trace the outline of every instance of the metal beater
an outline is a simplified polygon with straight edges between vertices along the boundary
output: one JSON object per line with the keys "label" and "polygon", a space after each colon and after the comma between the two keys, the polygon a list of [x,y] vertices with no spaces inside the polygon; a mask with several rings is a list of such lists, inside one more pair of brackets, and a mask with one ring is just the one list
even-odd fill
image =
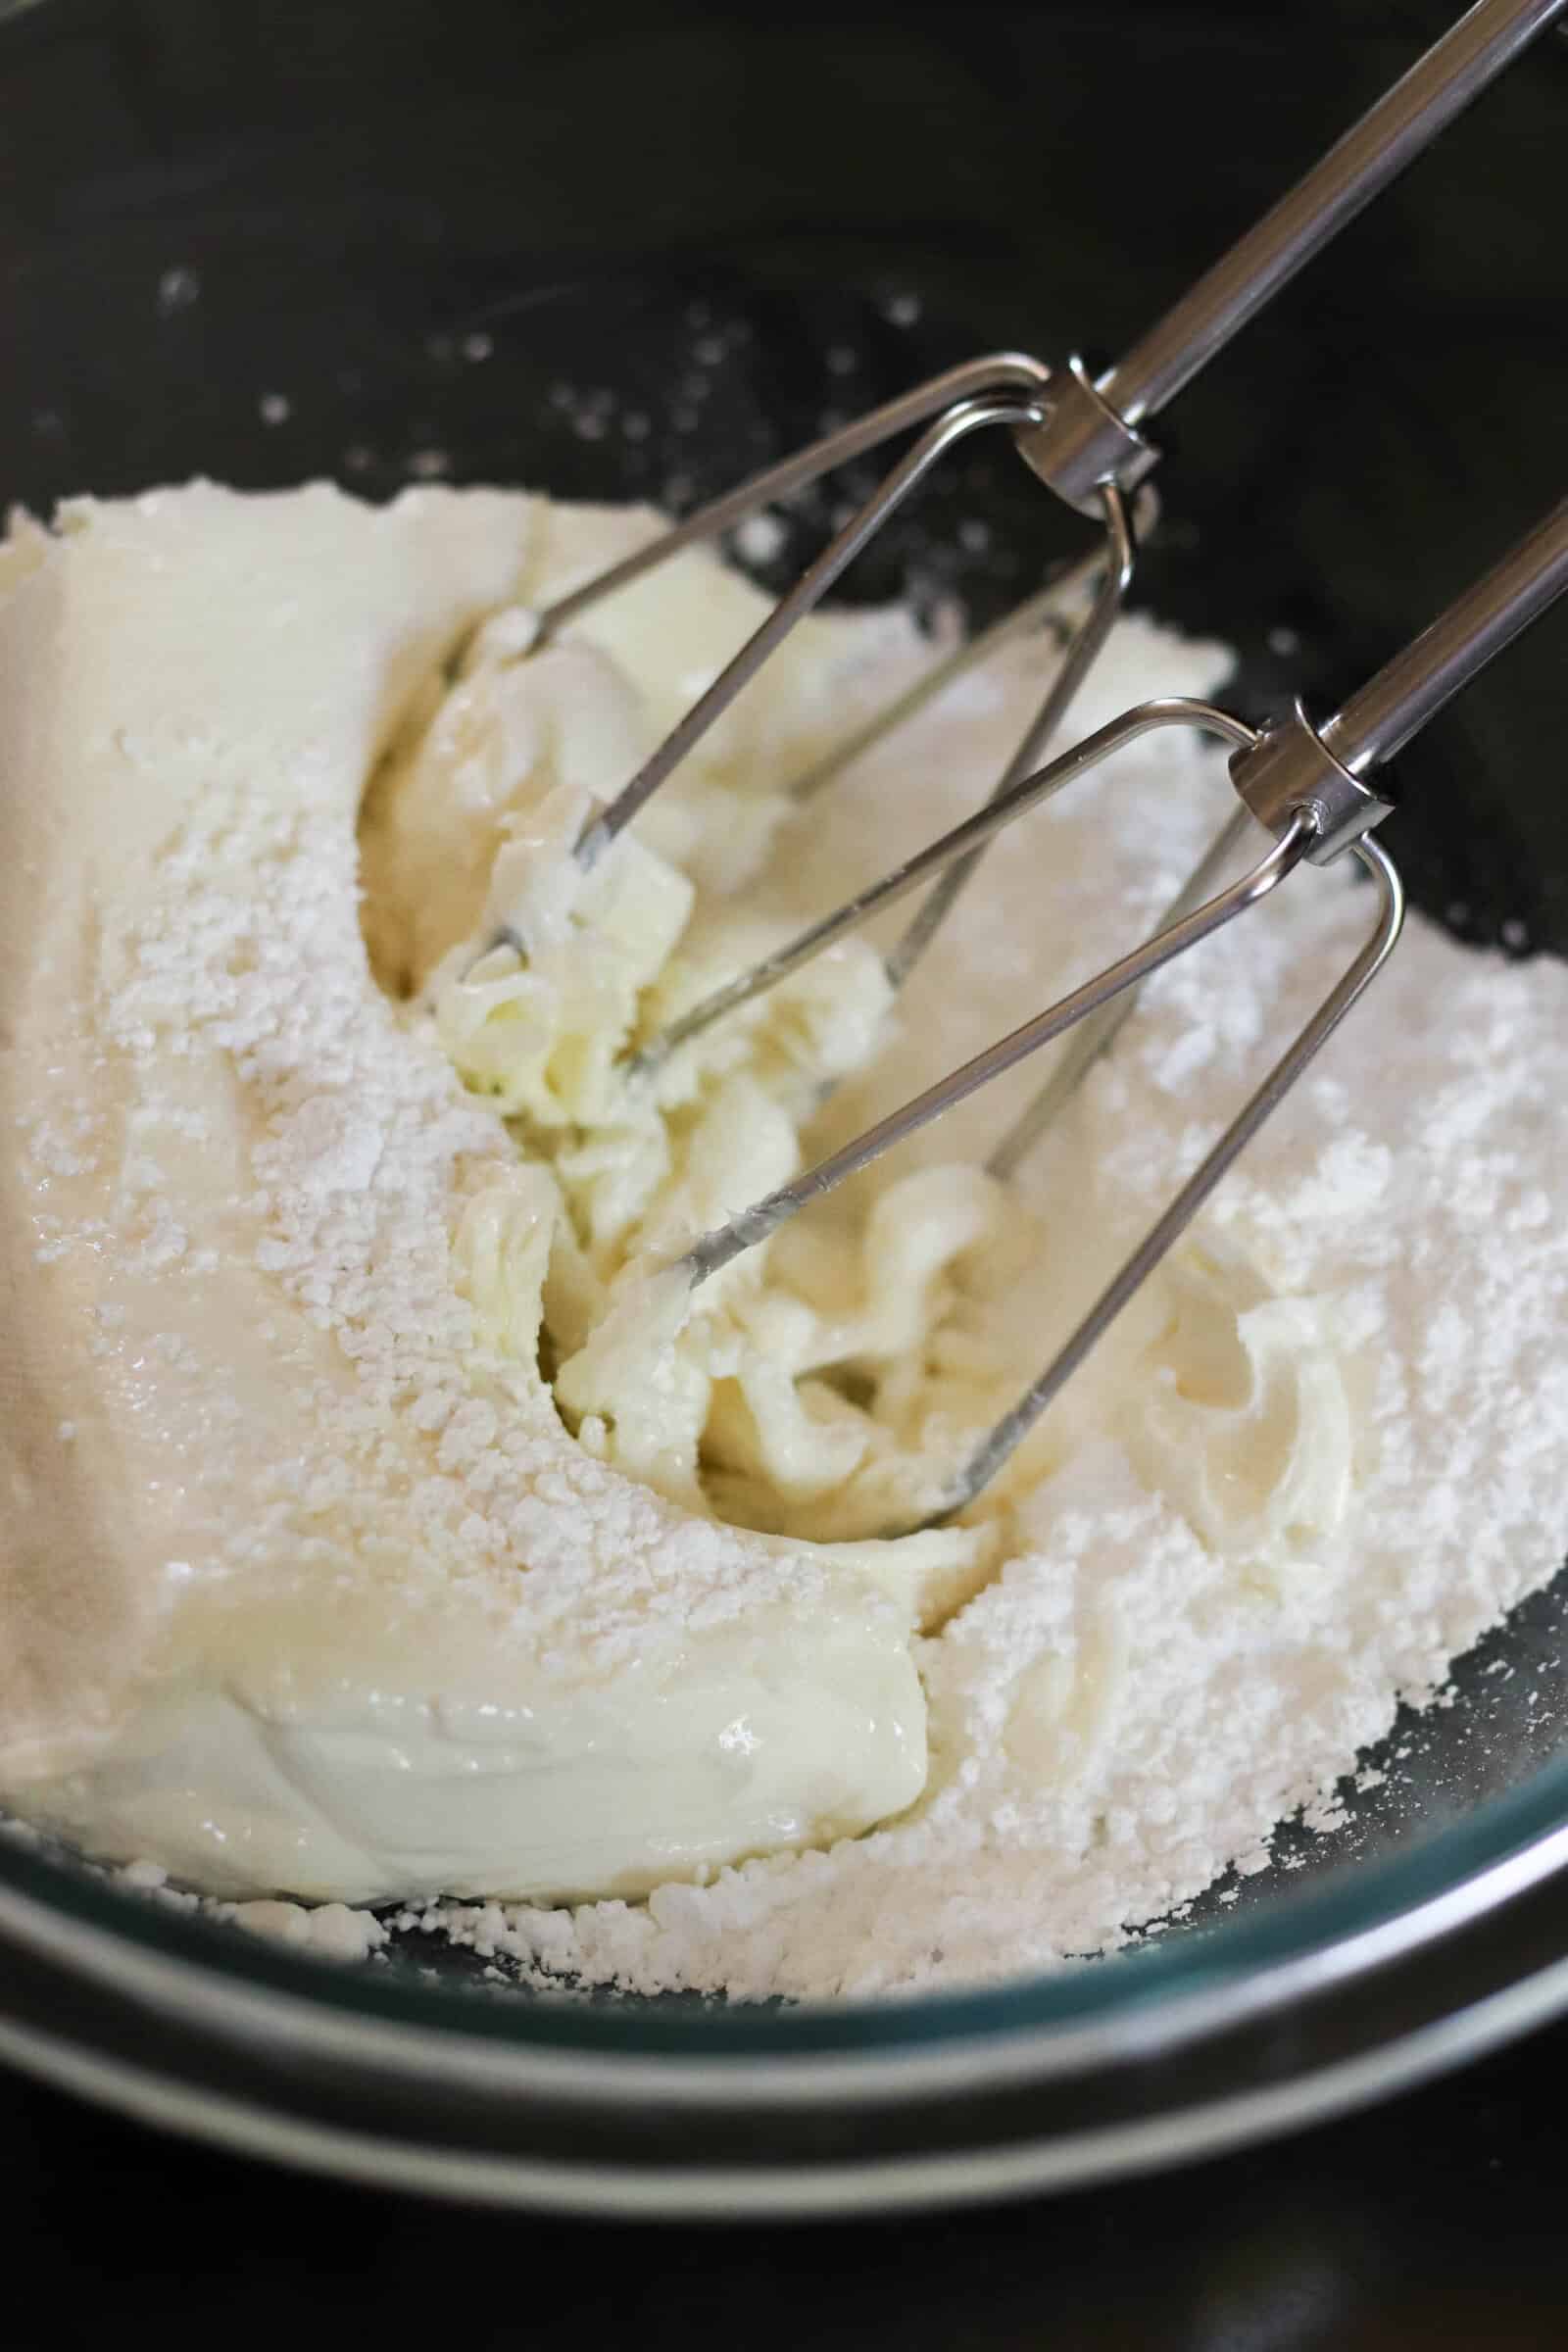
{"label": "metal beater", "polygon": [[[1191,1219],[1388,957],[1403,920],[1398,873],[1370,833],[1394,805],[1375,780],[1384,763],[1568,585],[1568,502],[1559,507],[1321,727],[1299,710],[1260,731],[1213,705],[1184,698],[1142,703],[1045,766],[1036,766],[1108,637],[1133,575],[1139,515],[1133,497],[1158,459],[1141,428],[1566,5],[1568,0],[1480,0],[1118,365],[1094,377],[1077,358],[1057,368],[1021,354],[991,355],[948,371],[741,485],[552,606],[540,617],[542,638],[664,561],[904,431],[924,425],[920,437],[577,843],[578,860],[590,865],[620,833],[883,523],[948,451],[976,430],[1003,424],[1034,473],[1074,512],[1101,519],[1104,537],[1088,560],[900,699],[796,786],[814,791],[970,661],[1098,581],[1041,707],[984,808],[646,1042],[627,1065],[630,1081],[645,1076],[689,1039],[925,882],[934,885],[885,960],[895,989],[909,976],[996,833],[1141,734],[1188,725],[1231,745],[1230,774],[1242,804],[1152,939],[785,1186],[696,1242],[680,1260],[694,1288],[796,1213],[1054,1038],[1080,1031],[1053,1080],[991,1155],[993,1173],[1010,1174],[1128,1009],[1137,984],[1269,894],[1298,864],[1353,856],[1376,882],[1378,914],[1362,951],[1043,1373],[979,1446],[926,1525],[964,1508],[996,1473]],[[1255,820],[1273,836],[1271,848],[1237,883],[1213,887]]]}
{"label": "metal beater", "polygon": [[[926,1525],[963,1509],[992,1479],[1192,1219],[1387,959],[1403,924],[1404,895],[1396,868],[1370,833],[1396,804],[1377,782],[1378,770],[1509,642],[1568,589],[1568,499],[1563,502],[1320,727],[1300,708],[1260,731],[1212,703],[1170,697],[1134,707],[1004,794],[768,958],[679,1025],[683,1035],[771,985],[933,875],[959,870],[999,829],[1101,763],[1124,744],[1162,727],[1189,726],[1233,745],[1229,773],[1242,805],[1153,937],[834,1152],[695,1243],[680,1260],[694,1288],[807,1206],[1042,1047],[1095,1016],[1118,1010],[1139,983],[1264,898],[1299,863],[1326,864],[1350,852],[1376,882],[1379,909],[1362,950],[1039,1377],[981,1442]],[[1001,1178],[1011,1173],[1066,1096],[1060,1072],[989,1155],[988,1169]],[[1255,819],[1273,835],[1273,846],[1240,880],[1208,897],[1210,883]]]}

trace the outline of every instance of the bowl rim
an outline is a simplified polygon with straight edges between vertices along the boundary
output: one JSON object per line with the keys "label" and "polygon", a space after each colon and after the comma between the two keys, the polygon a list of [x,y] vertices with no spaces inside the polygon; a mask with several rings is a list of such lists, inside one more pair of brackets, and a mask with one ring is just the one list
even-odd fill
{"label": "bowl rim", "polygon": [[138,2119],[217,2145],[366,2183],[535,2210],[694,2220],[825,2216],[952,2206],[1156,2170],[1342,2113],[1462,2062],[1568,2007],[1568,1758],[1418,1845],[1179,1940],[1002,1988],[793,2010],[628,2015],[558,1996],[500,1999],[296,1954],[0,1839],[0,2059]]}
{"label": "bowl rim", "polygon": [[221,2031],[280,2035],[302,2052],[322,2044],[371,2060],[395,2044],[401,2065],[530,2082],[634,2079],[665,2098],[711,2097],[718,2066],[737,2095],[836,2098],[854,2075],[858,2095],[906,2096],[959,2074],[966,2083],[1059,2072],[1199,2040],[1220,2021],[1277,2012],[1301,1996],[1398,1963],[1558,1875],[1568,1878],[1568,1756],[1541,1765],[1527,1780],[1392,1854],[1356,1862],[1257,1911],[998,1984],[794,2005],[691,2002],[673,2011],[554,1992],[411,1983],[385,1967],[326,1961],[182,1909],[23,1841],[0,1837],[0,1938],[46,1957],[74,1976],[159,2004],[171,2001]]}

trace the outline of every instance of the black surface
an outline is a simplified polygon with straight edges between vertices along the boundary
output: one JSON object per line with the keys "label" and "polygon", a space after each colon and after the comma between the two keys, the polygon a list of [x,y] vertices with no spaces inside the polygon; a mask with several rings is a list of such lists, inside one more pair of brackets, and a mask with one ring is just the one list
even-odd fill
{"label": "black surface", "polygon": [[895,2352],[1051,2347],[1053,2352],[1540,2352],[1568,2343],[1564,2181],[1568,2175],[1568,2027],[1556,2027],[1445,2083],[1406,2095],[1370,2114],[1167,2177],[954,2216],[792,2227],[611,2226],[459,2209],[295,2177],[166,2139],[0,2075],[0,2190],[13,2259],[42,2297],[25,2312],[13,2284],[3,2333],[10,2352],[100,2352],[130,2329],[151,2344],[220,2343],[248,2318],[260,2340],[430,2347],[474,2352],[517,2344],[798,2352],[803,2345]]}
{"label": "black surface", "polygon": [[[1115,349],[1449,17],[1443,0],[1032,6],[795,8],[749,30],[724,7],[507,6],[503,0],[50,0],[0,23],[1,489],[38,503],[207,470],[259,487],[322,469],[385,496],[425,449],[446,449],[456,478],[541,479],[580,492],[697,496],[815,425],[823,402],[878,395],[979,341]],[[182,2343],[249,2319],[316,2344],[337,2332],[479,2348],[573,2327],[573,2342],[1193,2347],[1548,2346],[1568,2342],[1563,2209],[1568,2034],[1560,2031],[1376,2114],[1170,2179],[956,2219],[789,2230],[620,2230],[455,2212],[291,2180],[152,2137],[19,2083],[0,2106],[7,2223],[47,2303],[2,2323],[10,2346],[100,2345],[129,2328]],[[1176,523],[1150,573],[1160,606],[1244,645],[1260,695],[1270,627],[1299,631],[1294,677],[1327,697],[1387,652],[1546,501],[1561,411],[1563,52],[1530,59],[1181,403],[1163,488]],[[1485,938],[1511,915],[1530,941],[1568,945],[1568,866],[1560,808],[1561,633],[1553,622],[1443,722],[1408,763],[1412,798],[1390,834],[1425,904]],[[863,587],[957,585],[981,607],[1034,546],[1001,459],[937,496]],[[697,432],[680,427],[668,378],[694,301],[748,331]],[[550,399],[559,379],[650,404],[650,444],[579,438]],[[976,511],[1017,529],[994,560],[952,561],[952,525]],[[916,332],[888,322],[885,296],[913,286],[926,300]],[[259,422],[259,398],[275,389],[292,403],[281,426]],[[460,337],[483,329],[494,356],[465,368]],[[830,383],[819,355],[840,340],[855,367]]]}

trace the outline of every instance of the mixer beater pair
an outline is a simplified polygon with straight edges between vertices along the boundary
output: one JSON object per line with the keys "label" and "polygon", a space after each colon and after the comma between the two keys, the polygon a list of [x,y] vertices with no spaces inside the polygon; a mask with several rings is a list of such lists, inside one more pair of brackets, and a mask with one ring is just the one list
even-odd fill
{"label": "mixer beater pair", "polygon": [[[1144,702],[1039,766],[1107,639],[1125,599],[1152,498],[1143,485],[1158,455],[1141,430],[1267,300],[1568,5],[1568,0],[1480,0],[1119,364],[1096,377],[1075,358],[1060,368],[1009,352],[955,368],[742,484],[545,611],[542,639],[670,557],[914,427],[919,437],[622,790],[587,826],[574,853],[586,868],[621,832],[884,522],[951,449],[984,428],[1005,427],[1031,471],[1075,513],[1099,520],[1103,537],[1084,562],[931,672],[795,784],[800,799],[817,791],[967,663],[1089,596],[1040,708],[983,808],[646,1041],[628,1063],[628,1078],[645,1076],[712,1022],[760,995],[872,916],[928,886],[885,961],[895,991],[910,976],[997,832],[1145,734],[1182,726],[1224,741],[1239,807],[1152,937],[823,1159],[693,1244],[680,1262],[695,1288],[799,1211],[1052,1040],[1075,1032],[1050,1082],[1002,1140],[987,1164],[1001,1178],[1012,1173],[1130,1010],[1138,984],[1267,896],[1298,865],[1354,857],[1375,883],[1376,910],[1363,948],[1039,1377],[976,1447],[925,1525],[963,1509],[992,1479],[1192,1218],[1389,957],[1403,921],[1398,872],[1371,834],[1395,804],[1378,779],[1388,760],[1568,586],[1568,503],[1566,499],[1330,718],[1314,726],[1299,706],[1259,730],[1211,703],[1176,697]],[[1239,880],[1219,886],[1256,823],[1272,844]]]}

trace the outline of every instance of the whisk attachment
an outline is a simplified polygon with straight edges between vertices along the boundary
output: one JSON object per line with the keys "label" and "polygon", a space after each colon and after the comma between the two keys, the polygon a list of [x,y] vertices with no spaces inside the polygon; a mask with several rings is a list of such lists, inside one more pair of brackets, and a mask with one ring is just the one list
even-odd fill
{"label": "whisk attachment", "polygon": [[[1369,833],[1396,805],[1369,777],[1512,639],[1568,590],[1568,503],[1566,499],[1320,728],[1299,710],[1261,731],[1211,704],[1178,697],[1138,706],[1043,767],[803,933],[698,1012],[704,1023],[779,981],[876,911],[973,853],[999,829],[1102,763],[1122,745],[1162,727],[1189,726],[1231,744],[1230,778],[1242,805],[1153,937],[819,1161],[693,1244],[679,1262],[694,1288],[778,1230],[789,1219],[1054,1039],[1119,1010],[1143,981],[1269,895],[1298,863],[1353,857],[1378,887],[1377,914],[1363,948],[1035,1383],[988,1433],[927,1525],[962,1510],[987,1485],[1173,1244],[1385,963],[1403,923],[1404,896],[1396,869]],[[1010,1175],[1064,1098],[1049,1088],[997,1148],[992,1171]],[[1274,838],[1269,849],[1238,881],[1210,890],[1243,836],[1261,823]]]}
{"label": "whisk attachment", "polygon": [[[1045,698],[993,791],[990,806],[1000,806],[1033,766],[1056,733],[1102,650],[1120,612],[1134,572],[1135,545],[1127,501],[1119,488],[1107,482],[1099,493],[1107,535],[1098,587],[1088,613],[1072,637]],[[896,992],[903,987],[925,955],[977,869],[985,849],[983,844],[953,862],[885,959],[887,977]]]}
{"label": "whisk attachment", "polygon": [[[911,491],[950,450],[976,431],[993,426],[1037,422],[1043,414],[1038,401],[995,389],[948,405],[856,513],[634,775],[586,829],[576,848],[580,863],[590,866],[640,811],[654,793],[707,734],[791,631],[816,605]],[[829,443],[829,465],[841,462]]]}
{"label": "whisk attachment", "polygon": [[[1242,804],[1162,917],[1162,929],[1205,898],[1240,851],[1251,815],[1276,832],[1298,807],[1310,808],[1317,826],[1308,860],[1327,863],[1383,818],[1396,804],[1386,779],[1369,779],[1368,770],[1392,758],[1448,697],[1562,593],[1568,523],[1560,504],[1321,728],[1315,730],[1298,703],[1232,761],[1232,776]],[[1066,1105],[1091,1064],[1105,1051],[1133,1009],[1134,998],[1126,994],[1082,1023],[1042,1092],[1026,1107],[987,1158],[987,1171],[1003,1179],[1010,1177]]]}
{"label": "whisk attachment", "polygon": [[[854,1174],[1054,1038],[1073,1037],[1050,1083],[993,1152],[993,1172],[1011,1174],[1128,1012],[1141,982],[1267,897],[1300,863],[1352,856],[1377,885],[1377,913],[1365,945],[1053,1361],[979,1446],[928,1525],[963,1509],[998,1471],[1383,966],[1398,935],[1404,905],[1397,874],[1370,833],[1393,806],[1373,772],[1513,634],[1559,593],[1568,577],[1568,508],[1557,513],[1321,728],[1298,710],[1260,732],[1210,703],[1145,701],[1046,764],[1037,765],[1107,640],[1133,572],[1140,498],[1157,454],[1143,429],[1261,307],[1568,5],[1568,0],[1481,0],[1115,366],[1096,375],[1077,358],[1055,368],[1019,352],[995,353],[951,369],[747,481],[551,606],[538,619],[542,640],[673,556],[904,433],[918,438],[635,774],[589,821],[574,850],[589,867],[631,822],[887,520],[948,452],[979,430],[1006,429],[1029,468],[1075,514],[1100,519],[1104,539],[1077,579],[1098,582],[1024,739],[977,811],[645,1041],[626,1066],[627,1082],[648,1078],[681,1047],[895,903],[933,885],[885,961],[895,988],[915,968],[995,834],[1143,733],[1189,725],[1228,743],[1239,809],[1152,938],[823,1159],[697,1241],[676,1264],[694,1288]],[[912,707],[907,694],[796,783],[800,800],[818,790]],[[1246,837],[1261,827],[1269,845],[1236,881],[1222,881]],[[970,652],[980,658],[1038,616],[1034,600]],[[953,673],[937,664],[922,701]]]}
{"label": "whisk attachment", "polygon": [[[783,1223],[1024,1059],[1120,997],[1268,895],[1306,855],[1314,835],[1313,819],[1297,816],[1243,877],[1193,907],[1145,942],[818,1162],[696,1242],[681,1260],[698,1284],[778,1229]],[[1185,697],[1136,706],[942,837],[807,932],[749,977],[751,996],[775,984],[885,906],[975,850],[1004,826],[1094,769],[1129,742],[1166,727],[1191,727],[1245,750],[1261,740],[1254,729],[1215,706]]]}
{"label": "whisk attachment", "polygon": [[[948,452],[974,432],[995,425],[1020,427],[1041,423],[1052,369],[1020,355],[1002,353],[953,370],[820,441],[703,510],[540,613],[535,644],[601,600],[647,573],[675,553],[906,430],[911,422],[930,417],[919,437],[618,793],[586,826],[574,849],[578,863],[589,868],[714,725],[803,617],[812,611],[878,530]],[[994,804],[1029,771],[1054,734],[1106,641],[1132,577],[1136,547],[1134,514],[1118,486],[1107,483],[1101,496],[1104,542],[978,641],[948,659],[791,789],[798,800],[809,797],[963,669],[1094,582],[1090,607],[1072,630],[1045,700],[992,794]],[[911,972],[973,871],[975,856],[950,875],[888,957],[888,971],[895,988]],[[636,1057],[642,1072],[663,1058],[669,1041],[661,1039]],[[1152,520],[1155,507],[1149,493],[1135,509],[1140,521]],[[526,946],[503,929],[491,943]]]}
{"label": "whisk attachment", "polygon": [[1378,912],[1362,950],[1178,1193],[1037,1379],[986,1436],[957,1476],[929,1524],[953,1516],[973,1501],[1001,1470],[1134,1296],[1189,1227],[1218,1184],[1361,996],[1392,954],[1404,920],[1404,890],[1396,867],[1377,842],[1357,842],[1352,853],[1378,886]]}
{"label": "whisk attachment", "polygon": [[[588,825],[575,847],[579,862],[590,866],[692,751],[803,617],[810,612],[897,508],[949,450],[969,434],[988,425],[1036,426],[1045,420],[1043,399],[1052,371],[1036,365],[1030,400],[1008,391],[970,395],[944,410],[841,530],[619,793]],[[1105,483],[1097,498],[1104,527],[1103,545],[1075,569],[1075,576],[1098,581],[1088,611],[1074,630],[1040,708],[994,789],[988,807],[1000,808],[1041,756],[1102,652],[1125,600],[1135,563],[1136,539],[1129,500],[1115,483]],[[979,833],[968,856],[955,863],[887,957],[887,976],[896,991],[909,977],[971,877],[990,835]],[[865,445],[858,429],[814,445],[818,471],[842,463],[852,436],[858,449]],[[644,1072],[662,1059],[678,1039],[674,1030],[642,1050],[633,1066]],[[907,710],[907,703],[880,713],[855,746],[885,734]],[[694,1023],[676,1024],[681,1040],[717,1015],[704,1006]],[[1014,612],[986,650],[1013,633],[1020,616]],[[1022,369],[1024,363],[1003,354],[994,366]],[[766,477],[759,477],[750,487],[755,499]]]}
{"label": "whisk attachment", "polygon": [[972,815],[840,905],[691,1008],[646,1042],[626,1067],[634,1079],[651,1075],[677,1051],[723,1017],[771,990],[832,946],[915,890],[977,854],[1019,815],[1049,800],[1131,741],[1165,726],[1189,724],[1240,747],[1256,741],[1254,731],[1216,707],[1191,698],[1163,698],[1135,707],[1040,769],[1015,780]]}
{"label": "whisk attachment", "polygon": [[[709,732],[796,626],[817,605],[877,532],[945,455],[971,434],[990,425],[1021,427],[1043,418],[1042,399],[1054,373],[1046,363],[1004,350],[952,368],[753,476],[549,605],[535,615],[534,649],[548,643],[584,612],[646,576],[691,546],[710,542],[746,517],[813,484],[828,473],[919,426],[919,437],[635,773],[588,822],[574,847],[578,864],[590,868]],[[835,777],[867,746],[925,704],[953,676],[1054,611],[1066,611],[1083,582],[1105,569],[1106,557],[1098,549],[1060,580],[1048,583],[982,639],[956,650],[820,764],[795,780],[790,792],[803,801]],[[486,945],[527,953],[527,944],[503,925]]]}
{"label": "whisk attachment", "polygon": [[[1125,991],[1129,990],[1266,897],[1306,855],[1314,833],[1311,818],[1302,814],[1244,876],[885,1117],[799,1176],[704,1237],[685,1255],[695,1283],[706,1279],[822,1197]],[[1037,799],[1107,758],[1112,750],[1156,727],[1188,722],[1233,738],[1251,732],[1206,705],[1140,706],[1053,766],[1070,771],[1058,779],[1050,768],[1028,782],[1040,786]],[[974,838],[974,828],[995,810],[988,809],[909,862],[923,873],[962,855]],[[1014,806],[995,825],[1019,812]]]}
{"label": "whisk attachment", "polygon": [[[1421,151],[1565,5],[1568,0],[1477,0],[1477,4],[1111,368],[1095,377],[1077,357],[1055,368],[1019,352],[996,353],[953,368],[758,474],[552,605],[538,617],[541,641],[672,556],[908,430],[923,427],[917,441],[634,775],[587,824],[575,848],[579,862],[589,866],[632,820],[941,457],[974,430],[1005,425],[1028,466],[1072,511],[1103,517],[1108,541],[1094,605],[1070,644],[1034,722],[993,791],[1001,800],[1043,755],[1105,642],[1131,576],[1135,537],[1125,504],[1158,457],[1142,429],[1284,284]],[[974,870],[975,858],[951,870],[887,958],[889,979],[899,987],[918,962]],[[874,729],[897,723],[894,710]]]}

